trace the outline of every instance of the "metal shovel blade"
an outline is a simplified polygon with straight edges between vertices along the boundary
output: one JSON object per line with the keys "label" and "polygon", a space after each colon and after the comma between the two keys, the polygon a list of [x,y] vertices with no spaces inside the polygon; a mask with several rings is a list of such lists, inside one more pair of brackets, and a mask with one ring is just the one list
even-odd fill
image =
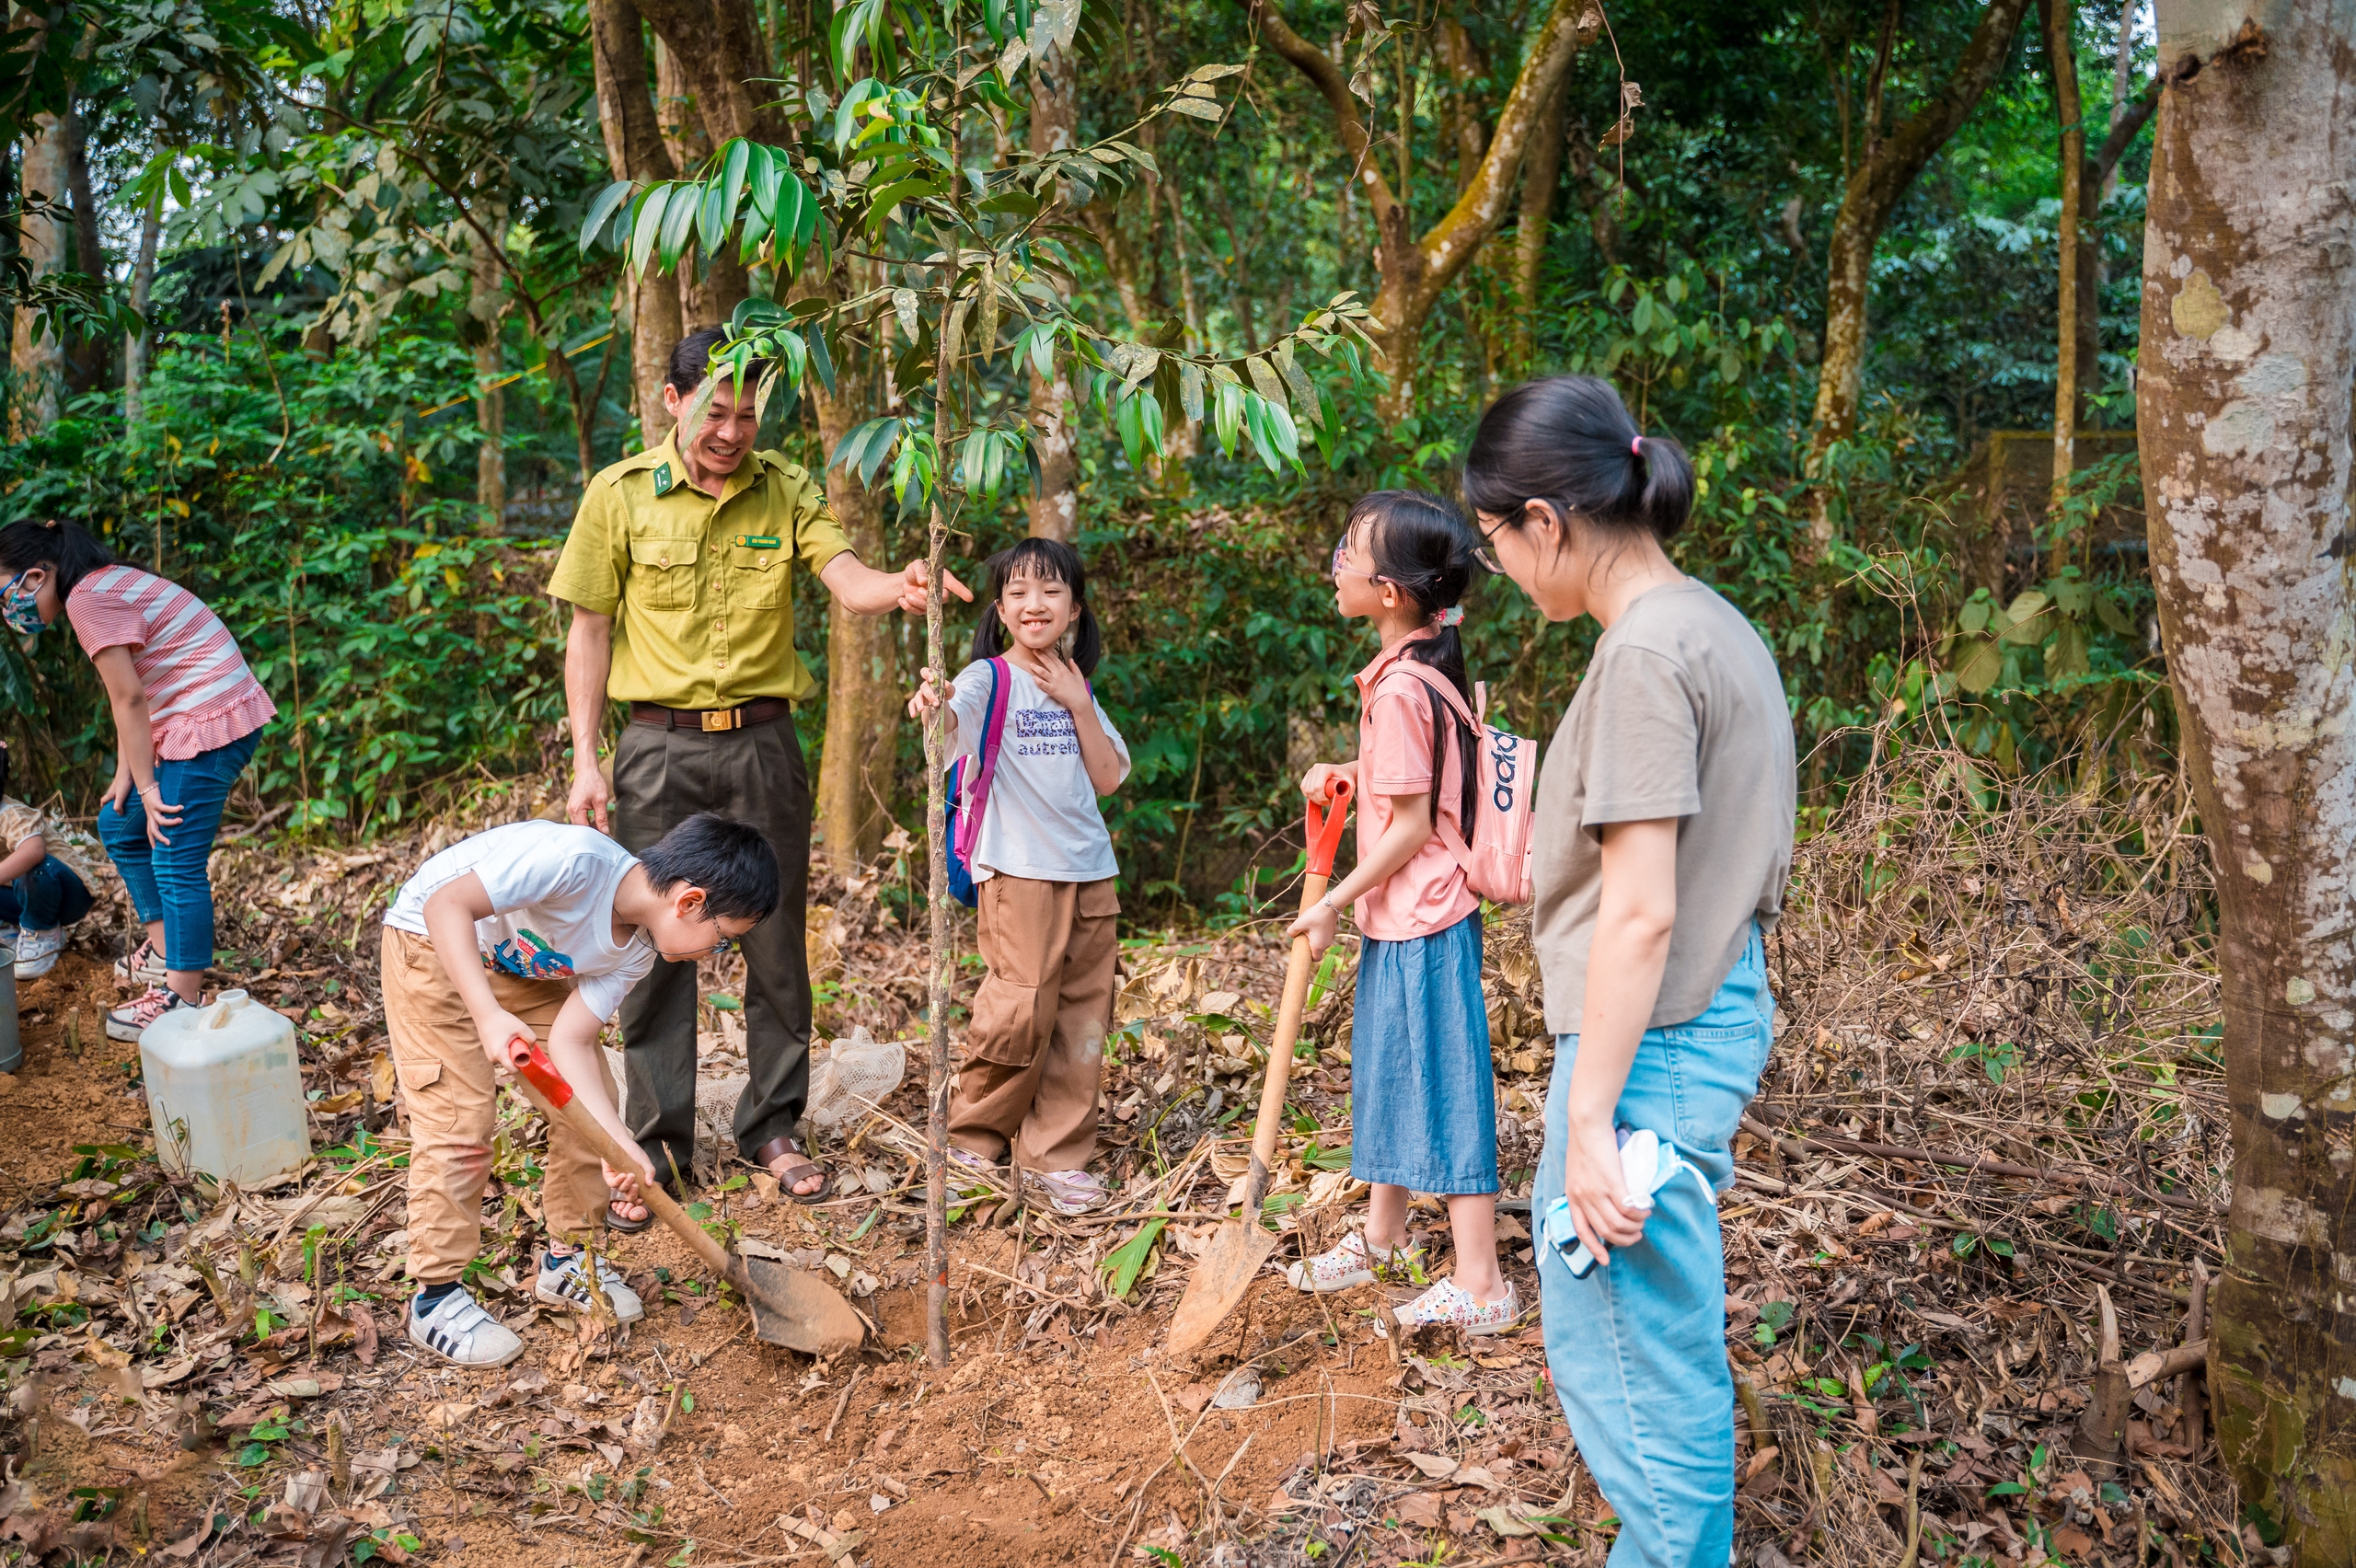
{"label": "metal shovel blade", "polygon": [[773,1260],[738,1256],[732,1259],[731,1274],[743,1271],[743,1277],[734,1281],[752,1309],[755,1333],[760,1341],[815,1356],[828,1356],[860,1344],[865,1336],[865,1322],[839,1293],[813,1272],[796,1269]]}
{"label": "metal shovel blade", "polygon": [[1166,1345],[1172,1355],[1188,1355],[1207,1341],[1230,1311],[1238,1305],[1281,1239],[1253,1219],[1223,1222],[1196,1262],[1191,1280],[1172,1320]]}

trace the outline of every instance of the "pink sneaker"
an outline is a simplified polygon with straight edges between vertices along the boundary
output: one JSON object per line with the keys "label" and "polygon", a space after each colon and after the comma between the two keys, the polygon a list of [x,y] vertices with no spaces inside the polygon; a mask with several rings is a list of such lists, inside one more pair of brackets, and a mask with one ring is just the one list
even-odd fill
{"label": "pink sneaker", "polygon": [[136,948],[112,965],[112,972],[119,982],[126,986],[140,985],[156,987],[164,986],[167,973],[164,956],[149,939],[143,939]]}
{"label": "pink sneaker", "polygon": [[156,985],[125,1007],[110,1010],[107,1015],[106,1032],[110,1039],[135,1043],[146,1029],[167,1013],[194,1005],[165,986]]}

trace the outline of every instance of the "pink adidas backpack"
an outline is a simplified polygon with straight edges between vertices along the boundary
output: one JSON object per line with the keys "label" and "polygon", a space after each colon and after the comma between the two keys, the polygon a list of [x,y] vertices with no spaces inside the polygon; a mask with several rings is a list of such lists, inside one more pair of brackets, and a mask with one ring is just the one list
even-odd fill
{"label": "pink adidas backpack", "polygon": [[[1530,904],[1533,896],[1534,798],[1536,783],[1536,749],[1529,740],[1484,722],[1484,715],[1473,713],[1451,681],[1438,672],[1414,660],[1401,659],[1395,667],[1416,674],[1433,694],[1436,725],[1443,704],[1475,737],[1474,809],[1468,839],[1436,809],[1436,829],[1476,894],[1497,904]],[[1451,743],[1446,750],[1456,762],[1461,790],[1461,747]],[[1445,785],[1449,769],[1443,767],[1441,800],[1450,799]],[[1485,688],[1476,685],[1484,709]]]}

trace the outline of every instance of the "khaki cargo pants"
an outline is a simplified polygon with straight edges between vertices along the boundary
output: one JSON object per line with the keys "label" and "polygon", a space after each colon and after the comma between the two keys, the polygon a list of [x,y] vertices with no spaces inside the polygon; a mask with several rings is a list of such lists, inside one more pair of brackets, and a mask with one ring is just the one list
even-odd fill
{"label": "khaki cargo pants", "polygon": [[[413,1284],[429,1286],[457,1279],[479,1252],[482,1201],[491,1173],[497,1081],[470,1017],[428,938],[387,926],[382,943],[382,987],[393,1061],[412,1140],[408,1185],[409,1275]],[[545,1229],[553,1239],[579,1241],[602,1219],[608,1195],[600,1159],[560,1123],[550,1126],[542,1198]],[[572,986],[564,982],[526,979],[494,971],[486,974],[500,1005],[530,1025],[543,1044]],[[600,1053],[599,1070],[609,1096],[614,1089]]]}
{"label": "khaki cargo pants", "polygon": [[1081,1169],[1094,1154],[1103,1044],[1112,1021],[1119,905],[1114,880],[1070,883],[995,875],[978,885],[978,946],[989,970],[976,995],[947,1129],[956,1145],[994,1162],[1011,1157],[1021,1170],[1059,1171]]}

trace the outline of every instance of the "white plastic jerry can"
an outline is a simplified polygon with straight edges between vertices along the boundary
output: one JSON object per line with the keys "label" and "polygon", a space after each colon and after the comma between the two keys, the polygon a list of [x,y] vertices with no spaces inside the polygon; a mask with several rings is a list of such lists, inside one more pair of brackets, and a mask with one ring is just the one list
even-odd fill
{"label": "white plastic jerry can", "polygon": [[139,1044],[159,1161],[168,1170],[254,1186],[297,1169],[311,1153],[294,1024],[272,1009],[255,1004],[244,989],[224,991],[211,1007],[167,1011],[142,1033]]}

